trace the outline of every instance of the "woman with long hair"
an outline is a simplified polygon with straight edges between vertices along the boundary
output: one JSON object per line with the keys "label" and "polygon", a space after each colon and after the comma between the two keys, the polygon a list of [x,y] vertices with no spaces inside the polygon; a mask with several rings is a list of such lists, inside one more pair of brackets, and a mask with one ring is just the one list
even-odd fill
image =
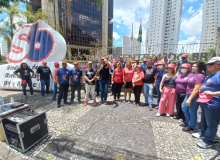
{"label": "woman with long hair", "polygon": [[186,96],[182,105],[182,109],[184,113],[186,121],[182,123],[182,130],[185,131],[189,131],[194,130],[197,120],[197,109],[198,111],[199,104],[197,101],[197,100],[199,97],[198,92],[199,94],[199,89],[201,86],[205,79],[206,66],[204,62],[198,62],[194,64],[193,63],[192,70],[193,74],[189,74],[187,77],[188,81],[187,83]]}
{"label": "woman with long hair", "polygon": [[[186,95],[186,91],[188,79],[187,77],[190,73],[191,67],[191,65],[187,63],[185,63],[180,66],[180,73],[177,78],[175,82],[176,82],[176,109],[177,113],[176,116],[170,118],[179,120],[179,122],[183,122],[185,121],[185,117],[183,112],[182,109],[182,104],[184,100]],[[180,125],[182,125],[181,123]]]}
{"label": "woman with long hair", "polygon": [[174,114],[174,108],[176,96],[176,84],[175,79],[176,81],[177,77],[175,70],[175,64],[172,64],[172,63],[168,65],[168,68],[166,74],[164,75],[160,84],[160,92],[162,93],[161,100],[159,104],[159,109],[157,114],[156,115],[156,116],[160,116],[162,114],[166,113],[166,116],[169,116]]}
{"label": "woman with long hair", "polygon": [[153,65],[156,66],[157,66],[158,61],[158,57],[156,56],[154,56],[153,59]]}
{"label": "woman with long hair", "polygon": [[159,107],[160,99],[161,99],[160,84],[164,75],[166,74],[165,65],[165,63],[161,61],[158,62],[158,66],[157,81],[156,86],[158,101],[158,107],[155,107],[155,109],[158,109]]}
{"label": "woman with long hair", "polygon": [[138,107],[140,103],[140,96],[143,84],[144,73],[142,71],[142,67],[141,65],[137,65],[136,67],[137,71],[134,73],[132,81],[134,88],[135,102],[132,104],[135,105]]}
{"label": "woman with long hair", "polygon": [[120,96],[121,90],[123,83],[123,68],[122,63],[119,62],[117,65],[117,67],[118,68],[114,69],[112,76],[112,85],[114,85],[114,87],[112,88],[114,88],[113,92],[114,98],[113,102],[117,101],[116,100],[116,94],[119,102],[120,100]]}
{"label": "woman with long hair", "polygon": [[131,94],[132,82],[133,75],[135,71],[134,68],[132,68],[131,60],[127,60],[126,65],[126,66],[123,71],[123,81],[125,86],[125,90],[124,94],[125,100],[123,102],[125,103],[126,102],[127,92],[129,93],[129,98],[128,103],[130,103]]}

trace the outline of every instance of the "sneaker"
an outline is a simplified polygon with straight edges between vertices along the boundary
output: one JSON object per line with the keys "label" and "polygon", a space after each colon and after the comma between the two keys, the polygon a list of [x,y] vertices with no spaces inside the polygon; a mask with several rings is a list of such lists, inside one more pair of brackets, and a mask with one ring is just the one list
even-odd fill
{"label": "sneaker", "polygon": [[30,95],[33,96],[37,96],[34,94]]}
{"label": "sneaker", "polygon": [[128,105],[130,102],[131,101],[128,101]]}
{"label": "sneaker", "polygon": [[167,117],[171,117],[170,116],[167,112],[166,115]]}
{"label": "sneaker", "polygon": [[153,111],[153,110],[152,106],[149,106],[149,110],[152,111]]}
{"label": "sneaker", "polygon": [[58,103],[57,108],[60,108],[62,106],[59,104]]}
{"label": "sneaker", "polygon": [[50,98],[49,99],[49,100],[54,101],[56,101],[56,99]]}
{"label": "sneaker", "polygon": [[134,105],[136,105],[135,101],[133,104]]}
{"label": "sneaker", "polygon": [[104,101],[104,104],[107,105],[107,101]]}
{"label": "sneaker", "polygon": [[88,104],[87,100],[84,104],[84,106],[87,106],[87,102]]}
{"label": "sneaker", "polygon": [[127,102],[125,101],[124,99],[123,103]]}
{"label": "sneaker", "polygon": [[159,113],[156,114],[157,118],[158,117],[162,115]]}
{"label": "sneaker", "polygon": [[209,148],[213,147],[211,146],[213,145],[209,145],[202,141],[202,142],[197,143],[197,147],[198,146],[204,149]]}
{"label": "sneaker", "polygon": [[23,98],[27,98],[27,95],[23,95]]}
{"label": "sneaker", "polygon": [[135,105],[138,107],[139,105],[140,104]]}
{"label": "sneaker", "polygon": [[116,100],[120,102],[121,100],[120,99]]}
{"label": "sneaker", "polygon": [[158,106],[153,109],[159,109],[159,106]]}
{"label": "sneaker", "polygon": [[205,138],[202,136],[198,133],[194,133],[193,132],[192,137],[200,139]]}
{"label": "sneaker", "polygon": [[171,119],[172,119],[176,120],[174,119],[179,120],[179,118],[175,116],[171,117]]}
{"label": "sneaker", "polygon": [[187,132],[195,129],[192,129],[188,124],[187,126],[182,128],[182,131]]}
{"label": "sneaker", "polygon": [[96,100],[95,102],[94,100],[94,104],[97,104]]}
{"label": "sneaker", "polygon": [[115,102],[115,100],[112,101]]}
{"label": "sneaker", "polygon": [[101,104],[104,102],[102,101],[98,102]]}
{"label": "sneaker", "polygon": [[179,119],[178,122],[184,122],[184,120],[183,119]]}
{"label": "sneaker", "polygon": [[187,127],[189,125],[185,122],[182,122],[178,125],[182,127]]}
{"label": "sneaker", "polygon": [[69,102],[64,102],[64,104],[68,105],[72,104]]}

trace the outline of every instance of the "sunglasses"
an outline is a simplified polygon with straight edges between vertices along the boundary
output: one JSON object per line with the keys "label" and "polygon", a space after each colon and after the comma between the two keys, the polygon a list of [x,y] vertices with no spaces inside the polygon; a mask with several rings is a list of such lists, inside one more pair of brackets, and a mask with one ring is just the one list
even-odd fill
{"label": "sunglasses", "polygon": [[208,63],[210,64],[206,64],[212,66],[216,63]]}

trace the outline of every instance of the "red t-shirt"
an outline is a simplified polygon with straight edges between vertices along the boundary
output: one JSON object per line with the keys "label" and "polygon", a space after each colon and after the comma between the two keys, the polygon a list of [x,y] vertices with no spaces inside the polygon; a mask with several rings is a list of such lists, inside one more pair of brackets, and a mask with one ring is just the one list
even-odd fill
{"label": "red t-shirt", "polygon": [[114,81],[117,83],[122,83],[123,81],[123,71],[117,71],[117,69],[114,69],[114,74],[115,72],[114,77]]}
{"label": "red t-shirt", "polygon": [[138,79],[142,78],[142,80],[134,83],[136,85],[143,85],[143,82],[144,74],[141,70],[141,72],[135,72],[133,76],[134,81],[135,80],[139,80]]}
{"label": "red t-shirt", "polygon": [[132,82],[133,75],[135,71],[134,68],[131,67],[129,70],[127,67],[123,69],[124,78],[125,82]]}
{"label": "red t-shirt", "polygon": [[54,73],[54,82],[56,82],[56,75],[57,71],[61,68],[55,68]]}

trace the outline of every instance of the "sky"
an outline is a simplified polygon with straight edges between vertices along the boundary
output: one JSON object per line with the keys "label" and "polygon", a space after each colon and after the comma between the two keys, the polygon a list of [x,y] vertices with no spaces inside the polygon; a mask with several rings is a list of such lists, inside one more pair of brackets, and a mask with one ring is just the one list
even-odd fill
{"label": "sky", "polygon": [[[130,36],[131,28],[133,22],[133,33],[134,39],[138,37],[139,28],[140,24],[140,20],[142,17],[142,44],[144,45],[146,40],[146,36],[147,20],[149,16],[150,12],[150,0],[114,0],[114,4],[113,27],[113,36],[115,40],[113,43],[116,46],[122,46],[122,37],[125,36]],[[182,44],[186,44],[199,43],[200,41],[202,25],[202,0],[183,0],[183,6],[181,22],[180,30],[179,43]]]}

